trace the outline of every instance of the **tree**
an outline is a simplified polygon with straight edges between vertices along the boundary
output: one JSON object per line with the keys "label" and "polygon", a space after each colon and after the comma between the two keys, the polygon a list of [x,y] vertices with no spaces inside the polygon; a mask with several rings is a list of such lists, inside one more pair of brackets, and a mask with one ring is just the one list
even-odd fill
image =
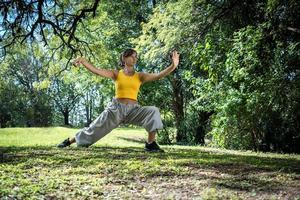
{"label": "tree", "polygon": [[10,55],[6,61],[4,69],[1,70],[1,75],[3,79],[3,89],[1,95],[9,97],[15,97],[13,102],[3,100],[2,106],[8,108],[7,113],[10,117],[9,121],[12,126],[20,125],[35,126],[46,126],[51,124],[51,119],[52,113],[50,100],[47,94],[47,90],[38,90],[35,88],[35,84],[45,77],[42,61],[43,63],[43,58],[36,55],[34,50],[27,46],[23,46],[23,48],[15,49],[14,51],[10,51]]}
{"label": "tree", "polygon": [[212,118],[212,126],[211,133],[213,142],[219,146],[230,148],[272,151],[299,152],[296,144],[299,133],[298,104],[294,101],[299,98],[298,93],[299,89],[295,84],[299,82],[297,69],[299,46],[299,34],[295,31],[291,31],[288,26],[297,26],[296,20],[298,4],[294,1],[284,2],[270,1],[266,4],[262,4],[258,1],[252,1],[246,4],[237,4],[230,14],[224,16],[223,21],[216,21],[211,31],[208,31],[203,42],[197,44],[193,58],[194,62],[209,74],[205,79],[205,85],[203,81],[196,81],[197,85],[194,88],[198,102],[204,104],[210,100],[210,104],[216,111]]}
{"label": "tree", "polygon": [[62,79],[57,78],[53,81],[51,89],[51,95],[54,101],[56,106],[60,112],[61,112],[64,117],[64,125],[69,126],[69,117],[70,113],[83,95],[82,93],[76,90],[75,83],[67,83]]}

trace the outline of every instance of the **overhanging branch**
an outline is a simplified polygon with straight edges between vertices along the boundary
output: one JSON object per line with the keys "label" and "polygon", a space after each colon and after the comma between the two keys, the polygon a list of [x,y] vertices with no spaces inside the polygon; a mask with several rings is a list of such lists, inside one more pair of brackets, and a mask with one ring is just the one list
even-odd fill
{"label": "overhanging branch", "polygon": [[[76,32],[78,25],[87,15],[91,14],[95,17],[97,8],[99,4],[100,0],[94,0],[93,4],[89,7],[88,6],[82,9],[77,10],[69,9],[71,8],[66,9],[66,6],[56,0],[50,3],[46,0],[33,0],[29,1],[11,0],[9,1],[4,1],[0,2],[0,12],[3,17],[0,23],[0,29],[6,31],[1,33],[0,34],[0,47],[5,56],[6,49],[19,43],[23,43],[30,38],[34,39],[40,38],[47,46],[49,38],[46,37],[45,33],[45,29],[52,30],[52,33],[60,38],[63,48],[66,47],[70,49],[73,54],[79,50],[75,44],[81,41],[76,36]],[[57,14],[57,10],[61,10],[63,11]],[[73,12],[69,14],[70,10]],[[64,10],[69,10],[68,12]]]}

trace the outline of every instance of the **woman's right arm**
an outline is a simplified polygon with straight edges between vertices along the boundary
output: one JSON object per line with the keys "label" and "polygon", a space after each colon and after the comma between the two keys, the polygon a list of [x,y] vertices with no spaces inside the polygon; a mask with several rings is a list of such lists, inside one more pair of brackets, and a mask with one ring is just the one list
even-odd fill
{"label": "woman's right arm", "polygon": [[79,66],[81,64],[85,66],[88,70],[100,76],[113,79],[114,80],[116,80],[118,71],[117,70],[113,70],[101,69],[97,68],[86,60],[86,59],[81,57],[74,60],[73,63],[75,66]]}

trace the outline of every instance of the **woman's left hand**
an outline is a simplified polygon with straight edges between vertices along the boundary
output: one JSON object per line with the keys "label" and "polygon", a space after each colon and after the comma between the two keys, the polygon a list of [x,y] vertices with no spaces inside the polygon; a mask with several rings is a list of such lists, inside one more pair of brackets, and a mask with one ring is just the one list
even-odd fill
{"label": "woman's left hand", "polygon": [[179,55],[180,55],[175,49],[172,53],[172,64],[174,69],[176,69],[179,63]]}

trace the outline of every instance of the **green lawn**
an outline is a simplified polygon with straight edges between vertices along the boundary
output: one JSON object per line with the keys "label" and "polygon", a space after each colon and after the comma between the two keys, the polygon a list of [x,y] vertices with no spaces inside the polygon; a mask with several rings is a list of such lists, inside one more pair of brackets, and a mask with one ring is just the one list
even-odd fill
{"label": "green lawn", "polygon": [[232,151],[201,147],[177,146],[162,146],[167,153],[147,153],[143,151],[146,132],[142,129],[117,129],[90,148],[78,148],[74,147],[63,149],[57,149],[55,145],[67,137],[73,136],[77,130],[58,127],[51,128],[18,128],[0,129],[0,199],[223,199],[300,199],[300,155],[287,155]]}

